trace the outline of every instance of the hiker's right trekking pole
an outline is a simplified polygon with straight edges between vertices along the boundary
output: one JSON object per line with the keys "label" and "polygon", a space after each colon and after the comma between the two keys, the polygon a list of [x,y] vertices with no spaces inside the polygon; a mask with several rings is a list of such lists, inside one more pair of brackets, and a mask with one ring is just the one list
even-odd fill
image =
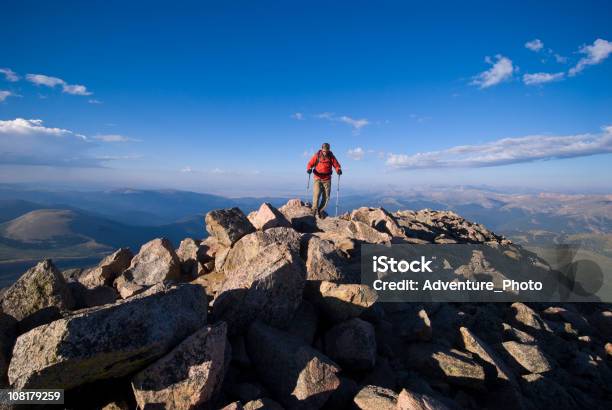
{"label": "hiker's right trekking pole", "polygon": [[336,210],[335,214],[336,218],[338,215],[339,201],[339,197],[340,179],[340,175],[338,174],[337,190],[336,201]]}

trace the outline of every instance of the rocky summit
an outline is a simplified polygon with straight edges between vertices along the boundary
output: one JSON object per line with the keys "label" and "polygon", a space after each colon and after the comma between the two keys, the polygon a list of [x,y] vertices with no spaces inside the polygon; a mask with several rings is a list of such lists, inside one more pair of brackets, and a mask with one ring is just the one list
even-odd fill
{"label": "rocky summit", "polygon": [[360,283],[360,249],[363,244],[482,244],[491,250],[476,256],[455,273],[468,277],[486,272],[504,272],[497,262],[501,254],[514,260],[527,274],[551,270],[541,258],[480,225],[451,212],[430,210],[389,212],[381,208],[360,208],[337,217],[315,218],[306,203],[296,199],[277,209],[267,202],[247,216],[238,208],[216,210],[206,214],[201,238],[187,238],[177,245],[164,238],[153,239],[138,250],[119,249],[92,267],[60,272],[50,259],[39,262],[0,294],[0,388],[50,388],[66,389],[66,409],[431,409],[612,409],[612,307],[601,303],[382,303],[373,289]]}

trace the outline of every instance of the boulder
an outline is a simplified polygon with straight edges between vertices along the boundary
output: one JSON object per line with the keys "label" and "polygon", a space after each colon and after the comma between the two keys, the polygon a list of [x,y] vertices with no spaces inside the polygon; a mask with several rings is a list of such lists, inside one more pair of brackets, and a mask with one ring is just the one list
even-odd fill
{"label": "boulder", "polygon": [[96,267],[85,270],[78,278],[79,282],[88,288],[94,288],[100,286],[111,286],[116,278],[125,270],[129,267],[133,256],[133,254],[129,248],[121,248],[104,258]]}
{"label": "boulder", "polygon": [[310,345],[314,342],[315,335],[318,323],[318,318],[316,309],[310,302],[303,300],[296,312],[294,317],[287,329],[287,332],[302,339],[306,343]]}
{"label": "boulder", "polygon": [[209,234],[217,238],[219,242],[226,246],[231,246],[243,236],[256,230],[244,214],[239,208],[232,208],[230,209],[222,209],[209,212],[205,217],[206,229]]}
{"label": "boulder", "polygon": [[589,321],[596,330],[600,333],[603,338],[608,340],[612,340],[612,311],[607,309],[603,310],[599,310],[590,315]]}
{"label": "boulder", "polygon": [[169,240],[162,238],[158,238],[144,244],[137,255],[132,258],[129,268],[122,273],[115,281],[115,286],[120,294],[124,298],[129,297],[143,290],[147,287],[160,283],[167,280],[177,280],[180,276],[180,262]]}
{"label": "boulder", "polygon": [[542,330],[550,331],[550,329],[541,317],[532,309],[528,306],[520,302],[516,302],[511,305],[511,307],[515,313],[513,318],[516,323],[526,329],[530,329],[538,331],[544,331]]}
{"label": "boulder", "polygon": [[522,376],[521,386],[522,390],[531,402],[531,407],[538,409],[547,409],[572,410],[580,408],[572,397],[567,391],[567,386],[561,386],[553,380],[540,374],[529,374]]}
{"label": "boulder", "polygon": [[243,410],[244,408],[240,401],[236,401],[226,405],[219,410]]}
{"label": "boulder", "polygon": [[300,200],[298,199],[292,199],[287,202],[287,204],[283,205],[279,210],[291,224],[293,228],[300,232],[313,232],[317,230],[317,221],[313,213],[312,209]]}
{"label": "boulder", "polygon": [[[234,270],[231,274],[227,274],[227,278],[213,303],[213,316],[215,320],[223,320],[229,323],[231,334],[244,329],[247,325],[257,319],[277,327],[284,328],[288,326],[301,302],[306,276],[304,265],[297,252],[285,245],[265,247],[259,255],[251,260],[247,260],[244,264]],[[272,230],[288,228],[273,228]]]}
{"label": "boulder", "polygon": [[302,254],[306,263],[307,277],[308,280],[322,280],[336,282],[343,282],[353,280],[358,281],[359,277],[352,277],[347,271],[347,262],[342,253],[336,247],[333,242],[321,239],[317,236],[313,235],[305,235],[303,239]]}
{"label": "boulder", "polygon": [[176,252],[181,265],[181,271],[183,275],[189,278],[194,278],[206,272],[204,264],[213,259],[207,253],[208,247],[202,244],[202,241],[189,238],[184,238],[181,242]]}
{"label": "boulder", "polygon": [[351,220],[362,222],[379,231],[390,235],[393,237],[398,237],[402,238],[406,236],[403,230],[392,215],[383,208],[375,208],[361,207],[351,212],[350,216]]}
{"label": "boulder", "polygon": [[166,409],[193,409],[205,406],[210,407],[220,389],[227,367],[229,356],[229,344],[226,337],[227,325],[222,322],[212,326],[203,327],[187,338],[166,355],[148,367],[136,374],[132,381],[132,385],[137,404],[142,409],[152,406],[162,406]]}
{"label": "boulder", "polygon": [[376,302],[377,296],[376,292],[367,285],[355,284],[338,284],[326,281],[319,282],[321,283],[313,282],[309,283],[306,294],[308,299],[318,308],[323,312],[326,318],[334,322],[339,322],[360,316],[363,311],[371,306]]}
{"label": "boulder", "polygon": [[258,230],[264,230],[276,227],[291,227],[291,224],[283,214],[269,203],[264,202],[257,211],[250,214],[248,218],[252,225]]}
{"label": "boulder", "polygon": [[418,393],[404,389],[402,389],[397,400],[397,410],[447,410],[448,408],[444,403],[432,396],[425,394]]}
{"label": "boulder", "polygon": [[483,367],[474,360],[473,356],[469,353],[441,346],[422,343],[415,343],[408,346],[406,350],[404,360],[407,365],[417,370],[421,373],[435,380],[441,381],[461,387],[465,387],[475,389],[483,389],[485,385],[485,372]]}
{"label": "boulder", "polygon": [[348,239],[352,239],[368,243],[377,244],[389,244],[392,238],[391,235],[379,231],[375,229],[367,224],[360,221],[353,221],[337,218],[327,218],[317,220],[317,228],[326,234],[320,236],[321,238],[333,241],[335,243]]}
{"label": "boulder", "polygon": [[2,304],[2,310],[7,314],[12,316],[19,321],[20,332],[24,332],[34,327],[50,322],[59,318],[74,306],[74,301],[65,279],[50,260],[44,260],[24,273],[3,295]]}
{"label": "boulder", "polygon": [[428,341],[432,339],[432,325],[426,311],[417,305],[406,303],[402,304],[401,308],[395,309],[391,308],[392,304],[384,304],[387,319],[390,320],[393,326],[394,333],[399,336],[405,341]]}
{"label": "boulder", "polygon": [[252,400],[246,403],[242,408],[245,410],[283,410],[283,408],[280,404],[273,400],[268,398],[260,398],[262,399]]}
{"label": "boulder", "polygon": [[511,382],[516,385],[516,382],[514,376],[511,370],[508,366],[497,354],[493,349],[480,339],[466,327],[460,327],[460,332],[465,350],[474,354],[481,358],[481,359],[495,367],[499,379]]}
{"label": "boulder", "polygon": [[36,328],[18,337],[14,347],[8,374],[11,385],[17,389],[53,387],[67,389],[98,380],[124,376],[142,368],[167,352],[187,336],[206,324],[207,305],[204,291],[200,286],[185,284],[174,287],[168,287],[160,284],[135,297],[102,307],[89,309]]}
{"label": "boulder", "polygon": [[4,388],[8,384],[7,373],[8,367],[10,360],[12,348],[17,334],[17,321],[11,316],[0,311],[0,388]]}
{"label": "boulder", "polygon": [[91,288],[88,288],[79,282],[74,281],[67,284],[71,292],[74,302],[73,310],[75,310],[115,303],[119,296],[117,292],[114,288],[104,285]]}
{"label": "boulder", "polygon": [[[233,276],[237,270],[246,265],[256,262],[260,255],[266,253],[268,248],[272,249],[281,246],[287,247],[294,253],[299,254],[300,248],[300,234],[292,228],[281,227],[279,228],[272,228],[265,231],[259,231],[246,235],[236,242],[228,252],[223,263],[222,269],[228,277]],[[216,270],[222,270],[217,265]]]}
{"label": "boulder", "polygon": [[375,366],[376,360],[376,340],[374,328],[370,323],[358,318],[354,318],[333,326],[325,335],[325,352],[330,358],[338,363],[344,369],[359,371],[365,371],[370,370]]}
{"label": "boulder", "polygon": [[256,321],[249,328],[247,338],[247,350],[256,370],[262,381],[266,386],[285,407],[292,409],[318,409],[322,407],[332,393],[340,384],[337,374],[341,369],[328,358],[299,339],[295,337]]}
{"label": "boulder", "polygon": [[552,365],[537,345],[522,344],[514,341],[503,342],[502,344],[504,348],[512,358],[526,370],[531,373],[543,373],[552,370]]}
{"label": "boulder", "polygon": [[367,385],[360,389],[354,399],[354,404],[358,409],[365,410],[396,410],[397,406],[398,395],[392,390],[377,386]]}

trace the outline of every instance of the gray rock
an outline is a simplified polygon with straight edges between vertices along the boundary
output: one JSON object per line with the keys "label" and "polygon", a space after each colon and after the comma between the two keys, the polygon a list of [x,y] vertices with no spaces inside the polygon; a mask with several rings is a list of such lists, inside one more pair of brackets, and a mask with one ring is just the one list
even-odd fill
{"label": "gray rock", "polygon": [[52,387],[67,389],[97,380],[124,376],[142,368],[167,352],[187,336],[206,324],[207,303],[203,288],[196,285],[184,284],[176,287],[157,285],[138,296],[99,308],[93,308],[36,328],[18,337],[14,347],[8,374],[10,382],[15,389]]}
{"label": "gray rock", "polygon": [[396,410],[397,406],[398,395],[392,390],[377,386],[367,385],[360,389],[354,399],[354,404],[358,409],[365,410]]}
{"label": "gray rock", "polygon": [[552,365],[537,345],[531,345],[523,344],[513,341],[509,341],[502,344],[504,348],[512,358],[526,370],[531,373],[543,373],[552,370]]}
{"label": "gray rock", "polygon": [[248,218],[252,225],[258,230],[264,230],[276,227],[291,227],[291,224],[283,214],[269,203],[264,202],[257,211],[250,214]]}
{"label": "gray rock", "polygon": [[514,316],[514,320],[518,325],[538,331],[550,331],[550,329],[543,319],[532,309],[526,305],[519,302],[514,302],[511,306],[515,313]]}
{"label": "gray rock", "polygon": [[446,410],[449,408],[444,403],[432,396],[411,391],[404,389],[402,389],[397,400],[397,410]]}
{"label": "gray rock", "polygon": [[73,310],[75,310],[115,303],[119,296],[117,292],[114,288],[104,285],[92,288],[88,288],[79,282],[69,282],[68,286],[71,292],[74,302]]}
{"label": "gray rock", "polygon": [[227,246],[231,246],[243,236],[256,230],[244,214],[239,208],[232,208],[230,209],[222,209],[209,212],[205,217],[206,229],[210,235],[214,236],[223,244]]}
{"label": "gray rock", "polygon": [[551,379],[539,374],[530,374],[522,376],[521,388],[531,402],[532,408],[541,409],[573,410],[579,407],[571,395],[567,393],[566,389]]}
{"label": "gray rock", "polygon": [[[213,317],[217,320],[225,320],[230,327],[230,333],[244,330],[248,324],[257,319],[280,328],[287,328],[301,302],[306,276],[304,265],[297,252],[293,251],[286,245],[264,247],[259,256],[235,269],[227,278],[213,303]],[[285,228],[274,228],[265,232],[277,229],[287,229]]]}
{"label": "gray rock", "polygon": [[247,337],[247,349],[257,372],[263,382],[288,409],[318,409],[322,407],[332,393],[340,384],[337,374],[341,369],[328,358],[299,339],[286,333],[275,329],[261,323],[257,322],[250,326]]}
{"label": "gray rock", "polygon": [[121,248],[103,259],[96,267],[86,270],[79,276],[78,281],[88,288],[93,288],[101,286],[111,286],[116,278],[125,270],[129,267],[133,256],[133,254],[129,248]]}
{"label": "gray rock", "polygon": [[120,294],[124,298],[129,297],[148,287],[162,282],[168,280],[177,280],[180,276],[180,262],[176,254],[170,241],[164,238],[158,238],[144,244],[137,255],[132,258],[129,268],[122,273],[115,281],[115,286]]}
{"label": "gray rock", "polygon": [[19,321],[20,332],[24,332],[34,327],[50,322],[59,318],[74,306],[74,301],[64,278],[54,265],[51,260],[44,260],[26,272],[4,293],[2,304],[2,310]]}
{"label": "gray rock", "polygon": [[449,349],[445,347],[421,343],[416,343],[408,346],[406,350],[404,359],[407,365],[417,370],[421,373],[433,379],[441,381],[461,387],[466,387],[474,389],[484,389],[486,376],[483,367],[474,360],[473,356],[469,353],[460,351],[456,349]]}
{"label": "gray rock", "polygon": [[313,232],[317,230],[317,221],[315,218],[311,208],[298,199],[292,199],[287,202],[287,204],[283,205],[279,210],[291,224],[293,228],[300,232]]}
{"label": "gray rock", "polygon": [[330,358],[338,363],[344,369],[360,371],[365,371],[370,370],[375,366],[376,360],[376,340],[374,328],[371,324],[358,318],[354,318],[336,325],[329,330],[325,335],[325,352]]}
{"label": "gray rock", "polygon": [[210,408],[213,401],[218,394],[226,372],[230,350],[226,335],[227,327],[224,322],[219,324],[202,328],[187,338],[166,355],[140,372],[133,378],[132,386],[139,409],[162,405],[164,409],[193,409],[205,406]]}
{"label": "gray rock", "polygon": [[321,283],[311,282],[308,285],[306,294],[309,301],[322,311],[327,319],[336,322],[344,321],[351,318],[360,316],[363,311],[371,306],[376,302],[377,294],[371,288],[366,285],[356,284],[338,284],[326,281],[322,281]]}
{"label": "gray rock", "polygon": [[176,253],[181,265],[181,271],[184,276],[188,278],[194,278],[206,272],[205,271],[203,264],[213,259],[206,254],[208,247],[203,245],[201,241],[190,238],[186,238],[182,240]]}
{"label": "gray rock", "polygon": [[466,327],[461,327],[460,330],[462,336],[463,344],[466,350],[480,357],[481,359],[495,367],[499,379],[511,382],[516,385],[515,378],[511,370],[508,366],[497,354],[493,349],[480,339]]}
{"label": "gray rock", "polygon": [[[268,248],[272,249],[281,246],[287,247],[294,253],[299,254],[300,248],[300,234],[292,228],[281,227],[279,228],[272,228],[265,231],[259,231],[246,235],[236,242],[228,252],[225,258],[222,269],[225,274],[229,277],[233,276],[237,270],[252,263],[257,263],[257,259],[263,254],[266,253]],[[220,270],[220,266],[216,266],[216,270]]]}
{"label": "gray rock", "polygon": [[[308,280],[322,280],[336,282],[348,282],[351,278],[346,268],[347,262],[341,251],[337,249],[333,242],[321,239],[317,236],[313,235],[304,235],[302,254],[306,263],[307,277]],[[351,279],[358,280],[358,277]]]}
{"label": "gray rock", "polygon": [[11,316],[0,311],[0,388],[2,388],[8,384],[7,373],[8,367],[10,360],[12,348],[17,334],[17,321]]}
{"label": "gray rock", "polygon": [[403,230],[392,215],[383,208],[373,208],[363,207],[352,211],[350,217],[354,221],[359,221],[381,232],[386,233],[394,237],[398,237],[402,238],[406,236]]}
{"label": "gray rock", "polygon": [[262,399],[253,400],[246,403],[243,407],[244,410],[283,410],[283,408],[280,404],[273,400],[268,398],[260,398]]}
{"label": "gray rock", "polygon": [[314,342],[314,339],[317,328],[318,318],[316,310],[310,302],[303,300],[296,312],[294,317],[287,329],[287,332],[302,339],[306,343],[310,345]]}

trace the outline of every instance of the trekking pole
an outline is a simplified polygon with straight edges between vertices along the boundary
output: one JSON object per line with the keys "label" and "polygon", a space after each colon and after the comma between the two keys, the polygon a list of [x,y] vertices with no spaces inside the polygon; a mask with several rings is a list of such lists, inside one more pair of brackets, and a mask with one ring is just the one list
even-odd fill
{"label": "trekking pole", "polygon": [[307,186],[306,199],[308,199],[309,193],[309,189],[310,177],[310,173],[308,173],[307,182]]}
{"label": "trekking pole", "polygon": [[340,179],[340,175],[338,175],[337,189],[336,202],[336,209],[335,215],[337,218],[338,214],[339,202]]}

